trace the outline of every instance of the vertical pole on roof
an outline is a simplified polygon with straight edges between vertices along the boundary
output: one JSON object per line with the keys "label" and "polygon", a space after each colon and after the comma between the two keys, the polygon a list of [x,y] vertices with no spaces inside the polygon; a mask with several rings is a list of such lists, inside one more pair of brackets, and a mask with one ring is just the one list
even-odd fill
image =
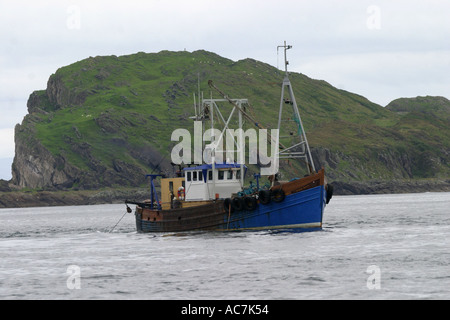
{"label": "vertical pole on roof", "polygon": [[239,136],[239,154],[240,172],[241,170],[240,177],[241,187],[245,186],[244,185],[244,173],[243,168],[245,160],[244,157],[244,146],[243,135],[243,131],[242,126],[243,128],[241,107],[241,103],[240,99],[238,103],[239,107],[239,127],[240,131]]}
{"label": "vertical pole on roof", "polygon": [[[198,97],[199,101],[198,106],[198,111],[199,115],[201,113],[202,103],[200,95],[200,73],[198,73]],[[196,119],[197,121],[197,116]]]}
{"label": "vertical pole on roof", "polygon": [[195,119],[196,122],[198,120],[197,107],[196,98],[195,93],[193,93],[194,103]]}
{"label": "vertical pole on roof", "polygon": [[[214,132],[214,102],[212,102],[212,103],[210,106],[210,112],[211,128],[212,132],[211,134],[211,138],[214,137],[214,142],[213,146],[214,146],[211,150],[212,171],[213,179],[213,189],[215,193],[216,176],[215,173],[215,150],[216,138]],[[211,92],[211,102],[212,100],[212,90]]]}

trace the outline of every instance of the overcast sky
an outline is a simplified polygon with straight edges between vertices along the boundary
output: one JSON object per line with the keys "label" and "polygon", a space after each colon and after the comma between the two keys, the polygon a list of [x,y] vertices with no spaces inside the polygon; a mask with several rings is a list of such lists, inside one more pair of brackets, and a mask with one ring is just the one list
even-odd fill
{"label": "overcast sky", "polygon": [[294,47],[289,52],[290,69],[316,79],[322,79],[341,89],[357,93],[382,106],[397,98],[429,95],[450,97],[450,0],[392,0],[384,1],[370,0],[145,0],[87,0],[48,0],[0,0],[0,178],[11,179],[10,166],[14,153],[13,128],[27,113],[26,102],[32,91],[45,89],[48,77],[59,68],[91,56],[104,55],[122,55],[140,52],[158,52],[162,50],[189,51],[204,49],[234,60],[250,57],[282,68],[282,53],[278,57],[276,48],[285,40]]}

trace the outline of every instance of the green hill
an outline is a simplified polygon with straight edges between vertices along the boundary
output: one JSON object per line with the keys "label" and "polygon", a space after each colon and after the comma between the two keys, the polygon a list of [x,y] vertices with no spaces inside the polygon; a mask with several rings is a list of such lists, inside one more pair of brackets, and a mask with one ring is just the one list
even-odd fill
{"label": "green hill", "polygon": [[386,106],[386,108],[392,111],[402,114],[413,112],[431,115],[448,121],[450,118],[450,101],[444,97],[439,97],[425,96],[427,97],[405,98],[400,98],[393,101]]}
{"label": "green hill", "polygon": [[[210,79],[232,98],[248,98],[254,114],[265,126],[276,128],[283,72],[269,65],[249,58],[236,62],[206,51],[178,52],[163,51],[158,53],[139,53],[120,57],[112,56],[89,58],[59,69],[49,79],[46,90],[32,92],[28,104],[28,114],[16,129],[16,156],[14,161],[12,183],[22,188],[61,189],[90,189],[119,186],[123,187],[145,185],[144,175],[154,170],[171,174],[170,152],[174,142],[170,141],[172,131],[177,128],[193,129],[193,93],[197,91],[198,77],[205,96],[211,95],[207,83]],[[312,79],[303,74],[291,73],[290,77],[316,165],[325,167],[329,180],[343,182],[381,180],[435,178],[450,177],[449,156],[450,144],[448,102],[439,98],[427,97],[426,101],[403,99],[395,101],[386,108],[371,102],[362,96],[338,89],[324,81]],[[282,162],[282,169],[287,175],[298,174],[298,165]],[[430,106],[435,112],[423,112],[424,105]]]}

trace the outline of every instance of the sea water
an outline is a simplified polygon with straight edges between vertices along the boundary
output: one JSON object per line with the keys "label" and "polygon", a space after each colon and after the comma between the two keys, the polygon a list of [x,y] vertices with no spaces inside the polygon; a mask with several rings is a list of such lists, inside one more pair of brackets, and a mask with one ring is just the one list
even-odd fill
{"label": "sea water", "polygon": [[284,232],[239,232],[225,233],[207,232],[140,234],[136,232],[134,214],[126,214],[114,230],[110,232],[126,211],[125,205],[112,205],[0,209],[0,299],[207,299],[276,299],[450,299],[450,193],[423,193],[415,194],[353,196],[334,196],[326,209],[322,231],[300,233]]}

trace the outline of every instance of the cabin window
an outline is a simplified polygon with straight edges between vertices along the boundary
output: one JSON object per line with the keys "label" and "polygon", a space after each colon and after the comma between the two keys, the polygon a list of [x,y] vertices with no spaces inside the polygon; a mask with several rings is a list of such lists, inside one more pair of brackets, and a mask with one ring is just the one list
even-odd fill
{"label": "cabin window", "polygon": [[218,180],[224,180],[224,170],[223,172],[222,170],[218,172]]}
{"label": "cabin window", "polygon": [[240,169],[236,171],[236,179],[238,179],[238,181],[241,177],[241,170]]}
{"label": "cabin window", "polygon": [[193,179],[191,180],[196,181],[197,181],[197,171],[193,171],[192,173],[193,175]]}
{"label": "cabin window", "polygon": [[191,171],[187,172],[187,181],[190,182],[191,180],[191,172],[189,172]]}
{"label": "cabin window", "polygon": [[201,181],[203,180],[203,176],[202,171],[199,171],[198,174],[198,180]]}
{"label": "cabin window", "polygon": [[170,181],[169,184],[169,191],[173,193],[173,181]]}
{"label": "cabin window", "polygon": [[228,170],[227,179],[228,180],[232,180],[233,178],[233,171],[232,170]]}
{"label": "cabin window", "polygon": [[211,181],[213,180],[213,174],[212,170],[208,170],[208,180]]}

